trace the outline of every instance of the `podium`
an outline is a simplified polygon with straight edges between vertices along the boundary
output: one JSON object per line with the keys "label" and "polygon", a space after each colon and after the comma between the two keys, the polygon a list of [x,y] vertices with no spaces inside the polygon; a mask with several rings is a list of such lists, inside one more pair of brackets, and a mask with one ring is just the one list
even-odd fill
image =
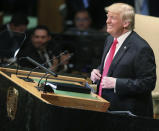
{"label": "podium", "polygon": [[[37,82],[27,82],[20,78],[26,76],[30,71],[19,70],[17,76],[15,69],[4,68],[0,68],[0,130],[5,131],[54,131],[70,131],[74,130],[78,131],[87,130],[95,131],[100,130],[116,130],[120,131],[127,130],[133,130],[137,129],[141,131],[149,130],[154,131],[159,129],[158,120],[137,117],[117,115],[106,112],[108,108],[110,103],[93,93],[89,94],[85,94],[81,96],[77,93],[71,95],[66,93],[60,95],[60,92],[48,93],[43,93],[42,91],[38,91],[35,87],[37,84]],[[81,84],[86,82],[86,80],[82,78],[68,77],[59,75],[58,79],[51,77],[47,80],[52,81],[70,82],[76,84]],[[33,72],[31,78],[37,81],[45,73]],[[97,124],[100,123],[100,126]]]}
{"label": "podium", "polygon": [[[19,122],[16,124],[19,124],[22,128],[22,129],[26,126],[26,122],[27,120],[30,124],[29,118],[30,116],[30,119],[35,119],[35,121],[43,119],[39,115],[33,116],[38,112],[42,113],[44,114],[49,112],[49,114],[55,113],[55,110],[60,109],[58,108],[66,110],[69,109],[86,110],[102,112],[106,112],[109,106],[109,102],[105,100],[97,95],[93,93],[87,94],[74,92],[55,90],[54,93],[39,91],[36,87],[40,78],[46,73],[32,72],[30,78],[34,80],[34,82],[27,82],[23,79],[20,78],[26,78],[27,76],[30,71],[20,70],[18,70],[17,76],[16,74],[17,70],[16,69],[4,68],[0,68],[0,122],[2,126],[3,125],[4,127],[3,131],[7,128],[8,131],[11,127],[10,128],[9,124],[16,126],[12,123]],[[58,77],[50,76],[47,81],[61,82],[74,84],[77,85],[81,85],[85,83],[86,79],[83,78],[73,77],[58,75]],[[7,122],[7,126],[4,126]],[[54,117],[55,115],[51,116]],[[46,119],[48,119],[47,116]]]}
{"label": "podium", "polygon": [[[29,71],[20,70],[18,71],[18,75],[14,74],[16,73],[16,70],[14,69],[0,68],[1,72],[0,71],[1,77],[2,77],[8,81],[9,81],[19,86],[21,89],[26,91],[36,97],[40,100],[48,104],[52,104],[53,105],[67,107],[81,109],[87,110],[91,110],[103,112],[106,112],[109,106],[109,102],[97,95],[92,92],[89,94],[80,93],[65,91],[55,90],[54,93],[45,93],[41,91],[40,91],[36,88],[41,77],[45,75],[45,73],[43,73],[33,72],[30,78],[32,78],[34,82],[27,82],[23,79],[20,78],[26,78]],[[64,76],[60,76],[60,75],[57,77],[51,76],[47,81],[53,82],[57,82],[64,83],[74,84],[74,86],[78,85],[82,86],[87,81],[83,78],[73,77]],[[19,88],[15,86],[12,90],[17,90],[18,93]],[[6,88],[11,89],[10,87],[4,87]],[[2,84],[5,81],[1,81]]]}

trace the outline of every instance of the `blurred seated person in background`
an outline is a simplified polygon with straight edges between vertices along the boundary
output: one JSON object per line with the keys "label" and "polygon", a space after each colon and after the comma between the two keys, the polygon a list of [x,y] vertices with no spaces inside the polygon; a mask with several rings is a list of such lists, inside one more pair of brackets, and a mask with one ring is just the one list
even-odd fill
{"label": "blurred seated person in background", "polygon": [[16,32],[20,32],[24,33],[26,31],[28,23],[29,23],[29,21],[27,17],[28,16],[22,13],[17,12],[19,13],[14,14],[11,19],[11,20],[8,24],[4,25],[1,27],[0,28],[1,31],[6,30]]}
{"label": "blurred seated person in background", "polygon": [[75,67],[75,58],[72,56],[74,56],[75,48],[71,45],[70,45],[67,43],[63,44],[65,43],[61,43],[61,48],[62,46],[61,50],[62,48],[62,52],[67,51],[64,56],[63,54],[60,58],[60,63],[58,64],[59,68],[58,66],[58,72],[61,73],[73,73],[75,69],[74,65]]}
{"label": "blurred seated person in background", "polygon": [[74,19],[74,23],[75,27],[74,28],[70,28],[65,31],[66,34],[70,34],[81,35],[87,35],[89,33],[94,33],[95,31],[95,30],[91,28],[91,18],[88,11],[85,9],[81,10],[80,10],[76,12]]}
{"label": "blurred seated person in background", "polygon": [[26,15],[21,13],[17,13],[13,15],[10,22],[7,24],[0,27],[1,32],[0,33],[0,65],[4,65],[8,63],[12,62],[16,59],[13,58],[15,53],[20,47],[23,43],[23,42],[26,37],[25,33],[24,32],[26,31],[29,21]]}
{"label": "blurred seated person in background", "polygon": [[[19,58],[28,56],[35,60],[36,61],[41,64],[44,64],[45,67],[49,68],[54,71],[57,71],[60,63],[61,56],[65,54],[63,53],[62,53],[60,45],[54,42],[52,38],[51,34],[49,30],[46,26],[42,25],[39,25],[34,29],[32,33],[31,38],[23,47],[19,52],[18,55]],[[25,67],[31,68],[35,68],[36,66],[23,59],[24,60],[19,60],[19,62],[20,66]]]}
{"label": "blurred seated person in background", "polygon": [[[51,41],[51,35],[49,30],[46,26],[42,25],[40,25],[33,29],[32,35],[31,33],[31,38],[27,41],[21,50],[19,51],[18,55],[19,59],[20,57],[24,57],[28,56],[30,57],[39,63],[42,64],[46,62],[45,66],[48,67],[52,68],[57,65],[58,61],[59,60],[55,57],[60,53],[60,49],[59,46],[55,45],[54,46],[52,45],[56,43],[51,43],[54,41]],[[25,61],[21,60],[23,61],[19,61],[21,66],[26,67],[33,68],[37,66],[30,63],[27,62],[29,61]],[[49,60],[54,59],[51,61]]]}

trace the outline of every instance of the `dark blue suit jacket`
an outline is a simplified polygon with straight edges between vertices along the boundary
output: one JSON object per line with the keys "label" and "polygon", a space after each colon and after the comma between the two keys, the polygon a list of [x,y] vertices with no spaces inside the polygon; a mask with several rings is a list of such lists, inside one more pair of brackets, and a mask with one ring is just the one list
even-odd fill
{"label": "dark blue suit jacket", "polygon": [[[152,100],[151,91],[155,88],[156,80],[156,68],[155,59],[153,51],[147,42],[140,37],[137,33],[133,31],[124,42],[119,50],[115,56],[111,64],[108,72],[108,76],[112,77],[117,78],[116,85],[115,90],[116,88],[116,92],[114,94],[114,89],[103,89],[102,93],[102,97],[106,99],[110,102],[110,106],[109,110],[118,111],[130,111],[136,115],[144,116],[148,116],[152,117],[153,115]],[[101,63],[102,64],[98,67],[102,73],[104,62],[105,57],[108,52],[113,41],[113,37],[112,36],[108,36],[105,44],[104,51]],[[98,86],[100,82],[99,80],[98,84]]]}

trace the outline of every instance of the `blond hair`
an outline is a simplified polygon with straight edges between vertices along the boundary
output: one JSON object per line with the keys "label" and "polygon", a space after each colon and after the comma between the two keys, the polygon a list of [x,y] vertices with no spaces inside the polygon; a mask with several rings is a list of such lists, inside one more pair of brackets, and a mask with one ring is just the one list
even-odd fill
{"label": "blond hair", "polygon": [[128,27],[126,28],[129,30],[133,30],[134,29],[135,19],[135,12],[133,7],[127,4],[123,3],[115,3],[105,8],[106,13],[107,12],[111,12],[120,14],[121,18],[122,18],[122,20],[128,21],[130,23]]}

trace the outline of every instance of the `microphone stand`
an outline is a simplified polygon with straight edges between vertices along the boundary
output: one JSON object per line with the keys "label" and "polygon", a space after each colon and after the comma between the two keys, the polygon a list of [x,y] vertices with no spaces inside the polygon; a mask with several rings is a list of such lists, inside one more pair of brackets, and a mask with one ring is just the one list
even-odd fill
{"label": "microphone stand", "polygon": [[[24,59],[26,59],[26,57],[22,57],[18,59],[14,62],[17,62],[16,70],[15,74],[18,75],[19,63],[18,61]],[[24,80],[26,80],[26,78],[20,77],[18,77]],[[13,63],[12,62],[12,64],[13,64]],[[31,80],[30,79],[30,81],[31,81]]]}
{"label": "microphone stand", "polygon": [[31,58],[30,57],[26,57],[26,59],[37,66],[40,66],[38,67],[45,71],[56,77],[59,76],[57,74],[48,69],[37,62]]}
{"label": "microphone stand", "polygon": [[[28,73],[26,80],[25,78],[25,80],[29,82],[33,81],[30,79],[29,78],[29,77],[33,71],[39,68],[39,66],[38,66],[34,68]],[[66,49],[64,52],[60,53],[57,57],[50,60],[50,61],[55,60],[55,59],[60,57],[68,52]],[[46,62],[41,65],[43,66],[49,62]]]}
{"label": "microphone stand", "polygon": [[16,74],[15,72],[16,76],[18,74],[19,64],[17,64],[16,69]]}
{"label": "microphone stand", "polygon": [[[44,91],[44,92],[49,90],[50,92],[50,89],[48,87],[46,90],[46,86],[47,80],[48,79],[50,75],[47,76],[46,75],[48,74],[47,72],[46,74],[42,76],[38,83],[37,89],[40,91],[40,90]],[[61,62],[55,67],[53,68],[56,68],[60,65],[64,63],[66,60],[70,59],[73,55],[73,53],[71,53],[70,56],[65,59]],[[45,76],[47,77],[46,78],[44,83],[41,87],[40,89],[40,83],[41,81]],[[51,91],[52,91],[52,90],[51,89]],[[54,92],[54,91],[53,90],[53,92]]]}
{"label": "microphone stand", "polygon": [[[26,57],[22,57],[18,59],[17,56],[17,55],[23,44],[26,39],[26,34],[22,32],[16,32],[14,33],[24,34],[24,38],[23,39],[20,43],[20,45],[19,49],[17,49],[14,53],[14,55],[12,59],[13,59],[12,62],[11,62],[3,67],[7,67],[11,66],[11,65],[16,63],[17,61],[16,70],[15,74],[17,75],[18,73],[19,65],[18,60],[24,59]],[[9,31],[9,36],[10,34],[12,38],[13,36],[13,31]],[[9,30],[4,30],[7,31]],[[4,31],[3,30],[3,32],[4,32]],[[2,33],[2,32],[1,31],[1,33]]]}
{"label": "microphone stand", "polygon": [[40,85],[41,80],[49,73],[46,72],[40,79],[37,86],[38,88]]}

